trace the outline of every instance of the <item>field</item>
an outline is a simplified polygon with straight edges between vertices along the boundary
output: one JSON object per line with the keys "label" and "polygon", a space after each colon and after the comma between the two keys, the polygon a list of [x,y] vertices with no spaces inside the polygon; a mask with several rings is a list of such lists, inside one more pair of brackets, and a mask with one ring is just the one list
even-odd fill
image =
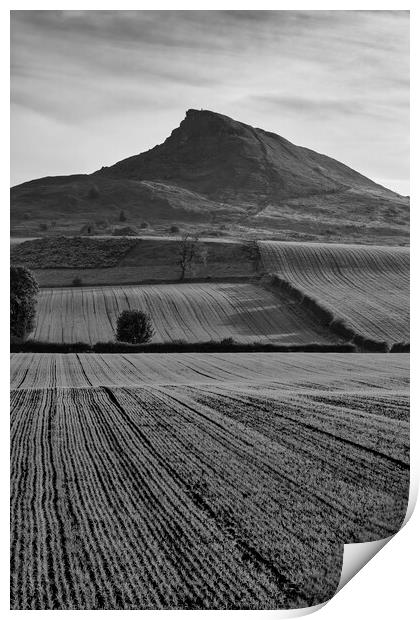
{"label": "field", "polygon": [[340,577],[343,543],[377,540],[397,531],[404,517],[409,484],[408,355],[288,354],[74,355],[13,354],[12,358],[11,466],[12,538],[11,588],[13,609],[269,609],[304,607],[332,597]]}
{"label": "field", "polygon": [[[187,273],[187,277],[198,280],[179,284],[179,268],[177,264],[178,240],[165,238],[119,239],[87,239],[92,246],[84,255],[77,255],[80,239],[69,240],[61,259],[56,240],[48,241],[56,254],[48,259],[47,245],[37,263],[33,263],[31,243],[47,243],[46,239],[21,244],[13,249],[27,259],[27,264],[62,265],[55,269],[35,269],[35,275],[43,287],[39,295],[38,318],[33,338],[49,342],[94,342],[113,339],[115,320],[118,313],[124,308],[145,308],[152,316],[156,329],[155,342],[183,340],[193,342],[233,337],[238,342],[264,341],[277,344],[338,343],[352,339],[352,335],[334,328],[338,322],[360,337],[388,344],[409,342],[409,252],[407,248],[265,241],[259,241],[261,260],[255,257],[252,245],[235,241],[205,240],[206,264],[197,264]],[[272,287],[270,291],[249,283],[249,278],[259,272],[278,274],[281,288]],[[332,318],[326,321],[301,300],[305,297]],[[58,287],[62,283],[71,284],[75,277],[82,279],[83,288]],[[99,268],[96,263],[103,254],[114,266]],[[144,283],[149,280],[156,283],[136,287],[127,283]],[[80,268],[84,262],[93,268]],[[55,289],[46,287],[49,282]]]}
{"label": "field", "polygon": [[409,249],[397,247],[359,246],[309,243],[305,244],[263,241],[259,243],[265,270],[271,273],[276,273],[304,294],[312,298],[321,306],[330,310],[335,317],[344,320],[354,331],[366,337],[391,343],[409,341]]}
{"label": "field", "polygon": [[[343,543],[371,541],[396,533],[404,519],[409,487],[409,445],[408,356],[404,354],[239,353],[15,354],[11,356],[11,608],[18,609],[271,609],[305,607],[328,600],[335,592],[341,573]],[[73,240],[62,254],[56,241],[52,241],[53,255],[46,250],[35,257],[24,243],[13,252],[39,268],[34,272],[41,285],[33,339],[54,343],[113,341],[116,316],[125,308],[142,308],[151,314],[156,331],[154,343],[181,341],[193,343],[232,338],[239,343],[303,344],[344,342],[332,325],[340,321],[365,337],[395,343],[409,340],[408,274],[410,253],[403,248],[259,242],[262,265],[252,252],[252,244],[206,240],[207,260],[186,274],[193,281],[179,282],[178,241],[158,238],[131,241],[125,246],[101,241],[80,255]],[[274,281],[267,276],[249,279],[263,272],[279,275]],[[77,276],[85,286],[66,286]],[[322,320],[329,311],[334,320]]]}
{"label": "field", "polygon": [[186,283],[158,285],[42,289],[38,295],[37,322],[32,337],[38,340],[53,342],[95,342],[113,340],[117,315],[124,309],[142,309],[150,313],[156,330],[153,342],[169,342],[179,340],[195,342],[232,337],[239,342],[261,341],[275,343],[331,343],[340,341],[321,328],[294,300],[280,299],[261,287],[246,283]]}
{"label": "field", "polygon": [[138,244],[140,240],[127,237],[121,238],[101,238],[79,237],[70,238],[62,236],[41,239],[42,238],[27,240],[19,244],[11,244],[11,256],[12,262],[34,269],[75,268],[105,268],[117,266],[125,255]]}
{"label": "field", "polygon": [[[33,270],[37,280],[42,287],[70,286],[75,278],[79,278],[85,285],[106,285],[137,284],[154,281],[176,281],[180,280],[181,270],[178,263],[180,247],[179,238],[145,236],[141,238],[101,237],[95,238],[78,237],[72,238],[42,238],[11,244],[11,259],[13,264],[21,264]],[[205,262],[192,264],[186,271],[186,278],[225,278],[248,277],[255,275],[255,266],[246,244],[237,240],[222,240],[205,238],[200,241],[205,247]]]}

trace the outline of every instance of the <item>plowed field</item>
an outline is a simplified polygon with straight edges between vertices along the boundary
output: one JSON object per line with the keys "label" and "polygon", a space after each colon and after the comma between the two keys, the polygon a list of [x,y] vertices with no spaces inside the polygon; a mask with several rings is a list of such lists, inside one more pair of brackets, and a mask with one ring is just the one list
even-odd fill
{"label": "plowed field", "polygon": [[16,353],[11,355],[11,389],[51,388],[62,387],[98,387],[103,386],[134,387],[145,384],[171,384],[222,383],[254,386],[271,384],[282,391],[300,389],[354,391],[376,389],[391,391],[408,390],[408,354],[379,355],[375,354],[303,353],[232,353],[122,354],[56,354]]}
{"label": "plowed field", "polygon": [[343,543],[376,540],[397,531],[404,517],[409,482],[408,437],[408,355],[270,354],[100,355],[57,355],[16,354],[12,356],[11,472],[12,516],[11,541],[11,588],[13,609],[224,609],[305,607],[328,599],[334,592],[340,577]]}
{"label": "plowed field", "polygon": [[366,337],[391,343],[409,341],[409,249],[400,247],[358,246],[311,243],[288,243],[268,241],[261,241],[260,246],[265,271],[276,273],[328,309],[338,318],[344,319],[347,324],[360,334]]}
{"label": "plowed field", "polygon": [[143,309],[151,315],[156,331],[153,342],[168,342],[182,339],[190,343],[231,337],[240,342],[264,341],[274,343],[294,344],[315,342],[330,343],[339,340],[317,324],[299,304],[287,299],[282,300],[263,288],[249,284],[237,283],[189,283],[183,284],[42,289],[38,295],[37,323],[32,335],[35,339],[52,342],[75,342],[80,341],[92,343],[115,339],[114,332],[117,316],[123,309]]}

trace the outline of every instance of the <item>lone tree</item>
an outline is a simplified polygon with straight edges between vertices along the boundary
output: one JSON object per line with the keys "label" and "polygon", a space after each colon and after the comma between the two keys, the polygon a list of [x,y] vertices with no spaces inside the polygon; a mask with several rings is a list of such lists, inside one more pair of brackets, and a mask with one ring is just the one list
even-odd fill
{"label": "lone tree", "polygon": [[20,266],[10,266],[10,327],[11,337],[22,339],[26,337],[34,328],[34,321],[36,313],[36,298],[39,288],[38,284],[32,273],[27,268]]}
{"label": "lone tree", "polygon": [[178,256],[177,263],[181,268],[180,280],[184,280],[187,270],[191,269],[194,265],[201,263],[202,264],[206,263],[207,257],[207,250],[204,244],[200,243],[198,234],[184,233],[179,241]]}
{"label": "lone tree", "polygon": [[136,344],[140,344],[149,342],[153,336],[155,332],[151,318],[147,313],[139,310],[125,310],[118,316],[116,330],[116,340],[118,341]]}
{"label": "lone tree", "polygon": [[262,269],[262,262],[260,249],[258,243],[257,239],[251,239],[246,241],[244,246],[245,254],[246,258],[251,262],[255,271],[258,272]]}

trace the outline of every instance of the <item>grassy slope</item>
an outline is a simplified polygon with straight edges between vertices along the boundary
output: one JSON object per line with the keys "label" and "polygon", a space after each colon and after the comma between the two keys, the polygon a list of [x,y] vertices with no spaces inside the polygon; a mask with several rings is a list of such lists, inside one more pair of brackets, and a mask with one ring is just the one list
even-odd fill
{"label": "grassy slope", "polygon": [[163,144],[90,175],[77,175],[38,179],[11,188],[11,234],[32,235],[46,225],[52,230],[76,235],[87,222],[110,227],[117,223],[120,210],[124,210],[131,225],[139,225],[146,219],[154,228],[176,222],[217,228],[227,224],[234,235],[243,226],[260,236],[275,233],[290,240],[301,234],[304,239],[338,239],[368,243],[374,239],[395,245],[408,242],[409,200],[382,187],[337,161],[308,149],[299,147],[273,133],[254,128],[210,111],[189,111],[185,119]]}

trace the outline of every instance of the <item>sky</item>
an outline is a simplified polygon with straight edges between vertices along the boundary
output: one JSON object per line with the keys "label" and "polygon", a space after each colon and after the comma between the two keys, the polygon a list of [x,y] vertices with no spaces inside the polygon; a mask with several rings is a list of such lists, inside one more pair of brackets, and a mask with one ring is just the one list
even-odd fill
{"label": "sky", "polygon": [[158,145],[179,125],[189,108],[212,110],[285,137],[292,142],[329,155],[401,194],[409,195],[409,13],[405,11],[11,11],[11,185],[43,176],[88,173]]}

